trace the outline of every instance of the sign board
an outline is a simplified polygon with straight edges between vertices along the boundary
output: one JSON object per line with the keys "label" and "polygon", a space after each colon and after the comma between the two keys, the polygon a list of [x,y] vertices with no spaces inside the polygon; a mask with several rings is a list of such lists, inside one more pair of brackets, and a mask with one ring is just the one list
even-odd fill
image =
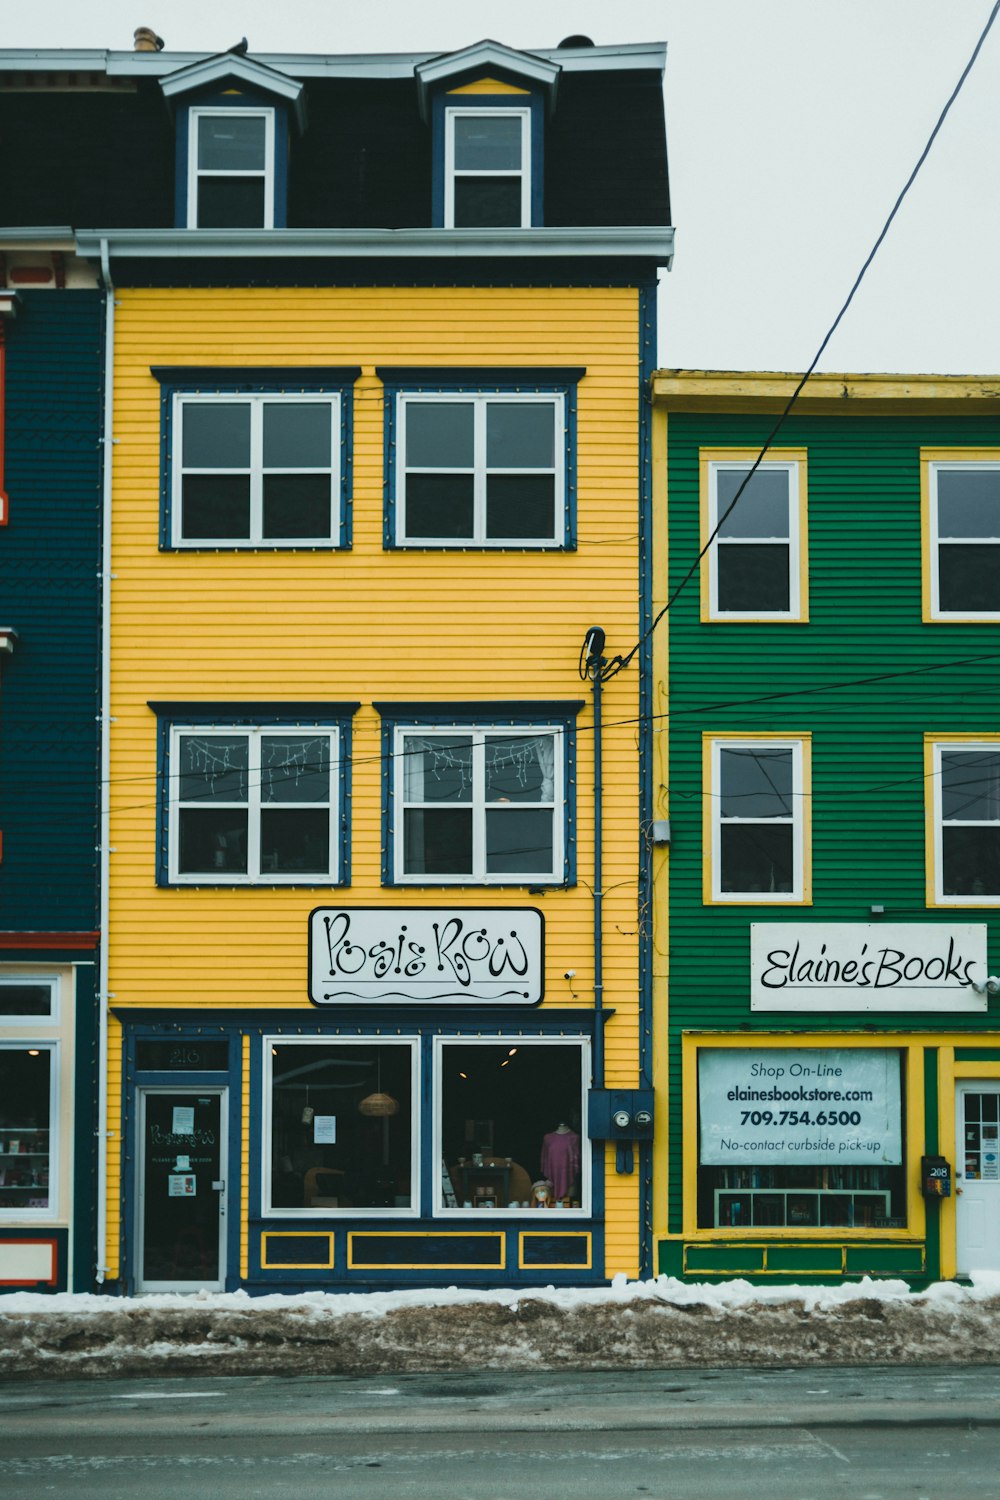
{"label": "sign board", "polygon": [[541,1002],[544,990],[544,918],[536,908],[492,907],[321,907],[310,913],[309,998],[320,1006],[363,1004],[444,1006],[486,1004],[527,1007]]}
{"label": "sign board", "polygon": [[902,1159],[900,1051],[877,1048],[747,1048],[702,1048],[699,1053],[700,1162],[704,1165],[754,1164],[789,1165],[851,1165],[900,1164]]}
{"label": "sign board", "polygon": [[985,1012],[988,997],[972,988],[987,978],[987,927],[985,923],[805,923],[752,922],[750,943],[751,1009],[757,1011],[890,1011]]}

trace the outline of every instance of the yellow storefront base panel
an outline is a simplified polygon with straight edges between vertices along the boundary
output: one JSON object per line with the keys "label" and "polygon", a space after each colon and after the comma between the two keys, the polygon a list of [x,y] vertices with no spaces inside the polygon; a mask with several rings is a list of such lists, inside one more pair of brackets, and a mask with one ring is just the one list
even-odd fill
{"label": "yellow storefront base panel", "polygon": [[[334,1269],[335,1243],[333,1234],[313,1231],[277,1231],[261,1233],[260,1256],[261,1269],[286,1270],[300,1269],[305,1270]],[[303,1241],[326,1242],[326,1250],[322,1258],[290,1260],[279,1259],[272,1261],[269,1257],[269,1249],[272,1244],[275,1251],[282,1245],[294,1253],[294,1247],[287,1242]]]}

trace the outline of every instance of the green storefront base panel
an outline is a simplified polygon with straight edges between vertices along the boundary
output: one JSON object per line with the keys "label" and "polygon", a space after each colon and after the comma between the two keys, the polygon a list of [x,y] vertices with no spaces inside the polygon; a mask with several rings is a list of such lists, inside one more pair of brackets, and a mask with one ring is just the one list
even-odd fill
{"label": "green storefront base panel", "polygon": [[657,1259],[657,1270],[659,1274],[681,1278],[684,1273],[684,1246],[682,1241],[674,1239],[659,1241]]}
{"label": "green storefront base panel", "polygon": [[829,1274],[841,1274],[844,1266],[844,1250],[842,1245],[790,1244],[770,1244],[766,1249],[766,1271],[772,1274],[796,1273],[806,1275]]}
{"label": "green storefront base panel", "polygon": [[684,1247],[684,1273],[689,1274],[700,1272],[719,1275],[735,1275],[761,1273],[765,1268],[765,1247],[761,1245],[727,1244],[689,1244]]}
{"label": "green storefront base panel", "polygon": [[910,1276],[924,1273],[926,1252],[923,1244],[885,1245],[880,1246],[852,1245],[846,1247],[844,1274],[885,1276],[889,1275]]}

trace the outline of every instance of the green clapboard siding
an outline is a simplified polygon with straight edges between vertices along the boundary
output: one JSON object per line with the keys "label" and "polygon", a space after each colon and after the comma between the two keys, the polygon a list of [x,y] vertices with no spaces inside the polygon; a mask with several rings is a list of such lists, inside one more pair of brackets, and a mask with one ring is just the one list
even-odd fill
{"label": "green clapboard siding", "polygon": [[[980,1030],[1000,1023],[1000,998],[990,999],[988,1016],[872,1014],[751,1014],[748,989],[749,926],[753,920],[865,922],[872,904],[883,904],[891,921],[988,921],[1000,939],[1000,914],[964,909],[938,913],[925,911],[923,735],[927,732],[990,732],[1000,729],[1000,625],[925,625],[921,618],[920,447],[1000,445],[1000,419],[990,417],[861,415],[792,417],[783,427],[778,445],[808,450],[809,624],[702,624],[697,576],[683,590],[669,614],[670,993],[670,1230],[680,1231],[683,1182],[680,1034],[683,1029],[820,1030],[858,1027]],[[703,906],[701,737],[704,731],[812,733],[813,906]],[[699,447],[759,447],[773,424],[773,415],[670,413],[668,422],[669,590],[676,589],[699,550]],[[917,1271],[920,1250],[857,1250],[850,1270]]]}

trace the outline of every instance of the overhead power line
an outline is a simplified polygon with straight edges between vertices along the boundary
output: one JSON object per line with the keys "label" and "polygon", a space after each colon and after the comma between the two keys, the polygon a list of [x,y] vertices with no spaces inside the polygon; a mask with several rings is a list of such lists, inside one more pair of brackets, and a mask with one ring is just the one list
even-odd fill
{"label": "overhead power line", "polygon": [[627,655],[613,657],[601,673],[605,680],[623,670],[650,637],[693,576],[776,438],[854,299],[897,214],[926,160],[949,112],[959,95],[975,63],[1000,10],[1000,0],[995,0],[987,21],[959,78],[944,106],[917,160],[852,285],[846,299],[820,343],[812,360],[799,381],[749,470],[703,546],[665,604]]}

